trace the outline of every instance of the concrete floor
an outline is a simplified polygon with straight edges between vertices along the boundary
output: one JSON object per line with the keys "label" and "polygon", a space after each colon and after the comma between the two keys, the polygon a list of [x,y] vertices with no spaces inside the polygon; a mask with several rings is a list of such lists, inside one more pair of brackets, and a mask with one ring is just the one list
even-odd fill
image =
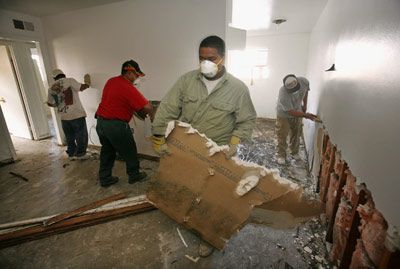
{"label": "concrete floor", "polygon": [[[7,248],[0,250],[0,268],[286,268],[319,268],[331,268],[326,259],[323,226],[317,217],[293,229],[278,230],[262,225],[248,224],[228,242],[224,250],[220,251],[215,250],[209,258],[200,258],[196,264],[184,255],[198,256],[197,249],[202,240],[166,216],[159,209],[136,215]],[[92,152],[90,160],[80,161],[67,161],[64,147],[59,147],[52,140],[34,141],[17,138],[12,138],[20,161],[0,168],[0,223],[22,220],[65,212],[111,195],[122,192],[129,192],[129,196],[144,194],[147,186],[147,181],[132,185],[128,184],[124,163],[117,160],[113,173],[120,177],[120,183],[108,188],[100,187],[97,180],[97,173],[99,162],[97,152]],[[307,196],[313,196],[315,184],[306,171],[304,162],[289,162],[287,166],[280,167],[276,163],[274,155],[276,145],[273,130],[273,121],[259,120],[251,142],[241,146],[239,156],[244,159],[253,161],[271,168],[278,167],[281,171],[282,175],[304,186]],[[157,162],[142,160],[140,165],[151,177],[158,166]],[[184,246],[177,232],[178,227],[189,246]],[[27,182],[10,174],[11,171],[27,177]]]}

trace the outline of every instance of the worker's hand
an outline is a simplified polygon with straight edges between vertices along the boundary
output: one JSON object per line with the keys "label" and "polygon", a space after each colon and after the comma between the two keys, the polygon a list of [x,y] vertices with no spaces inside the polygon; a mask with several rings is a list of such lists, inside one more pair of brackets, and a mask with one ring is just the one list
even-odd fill
{"label": "worker's hand", "polygon": [[170,154],[170,152],[166,143],[165,137],[163,136],[157,136],[153,135],[151,138],[152,142],[152,146],[155,151],[161,156],[168,155]]}
{"label": "worker's hand", "polygon": [[240,138],[236,136],[233,135],[231,138],[229,146],[229,150],[227,151],[225,151],[225,155],[226,159],[230,159],[234,156],[236,155],[237,151],[238,144],[240,144]]}
{"label": "worker's hand", "polygon": [[84,77],[84,84],[87,84],[85,85],[91,86],[91,78],[89,74],[85,74]]}
{"label": "worker's hand", "polygon": [[313,120],[319,117],[317,117],[317,116],[311,113],[305,113],[305,116],[303,116],[307,119]]}

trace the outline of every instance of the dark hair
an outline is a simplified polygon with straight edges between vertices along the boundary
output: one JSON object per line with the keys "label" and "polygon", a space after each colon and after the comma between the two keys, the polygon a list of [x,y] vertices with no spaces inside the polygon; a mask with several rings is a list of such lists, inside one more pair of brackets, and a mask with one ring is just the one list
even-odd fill
{"label": "dark hair", "polygon": [[66,76],[65,74],[60,74],[58,75],[52,79],[57,80],[63,78],[67,77]]}
{"label": "dark hair", "polygon": [[200,44],[199,48],[209,47],[217,49],[219,55],[223,57],[225,56],[225,44],[224,40],[217,36],[213,35],[214,36],[209,36],[203,39]]}

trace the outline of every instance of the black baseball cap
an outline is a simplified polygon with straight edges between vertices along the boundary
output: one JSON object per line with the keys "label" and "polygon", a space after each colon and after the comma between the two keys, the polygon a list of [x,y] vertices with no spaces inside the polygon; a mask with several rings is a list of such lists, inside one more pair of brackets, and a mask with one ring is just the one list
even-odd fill
{"label": "black baseball cap", "polygon": [[138,63],[136,61],[132,60],[129,60],[123,63],[121,73],[125,73],[125,71],[134,71],[140,76],[145,76],[145,75],[141,70]]}

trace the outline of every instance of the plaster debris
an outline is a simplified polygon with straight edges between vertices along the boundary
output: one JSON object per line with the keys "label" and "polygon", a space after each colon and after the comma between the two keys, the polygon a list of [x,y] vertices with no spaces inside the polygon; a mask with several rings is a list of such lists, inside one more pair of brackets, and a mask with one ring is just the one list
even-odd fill
{"label": "plaster debris", "polygon": [[259,181],[259,177],[255,175],[250,175],[240,180],[236,188],[235,193],[240,196],[242,196],[247,193],[257,185]]}
{"label": "plaster debris", "polygon": [[185,247],[189,247],[188,246],[181,233],[178,227],[176,228],[179,236],[181,240],[185,246]]}
{"label": "plaster debris", "polygon": [[310,249],[307,245],[305,248],[304,246],[304,249],[306,252],[311,254],[312,252],[311,247]]}
{"label": "plaster debris", "polygon": [[325,260],[323,258],[317,255],[316,254],[315,259],[319,262],[321,263]]}
{"label": "plaster debris", "polygon": [[172,132],[175,127],[175,121],[170,121],[167,126],[165,133],[165,137],[167,138],[171,132]]}
{"label": "plaster debris", "polygon": [[189,255],[185,255],[185,257],[195,263],[197,263],[200,258],[201,257],[196,257],[196,258]]}
{"label": "plaster debris", "polygon": [[188,134],[193,134],[197,132],[197,130],[191,127],[185,132]]}

